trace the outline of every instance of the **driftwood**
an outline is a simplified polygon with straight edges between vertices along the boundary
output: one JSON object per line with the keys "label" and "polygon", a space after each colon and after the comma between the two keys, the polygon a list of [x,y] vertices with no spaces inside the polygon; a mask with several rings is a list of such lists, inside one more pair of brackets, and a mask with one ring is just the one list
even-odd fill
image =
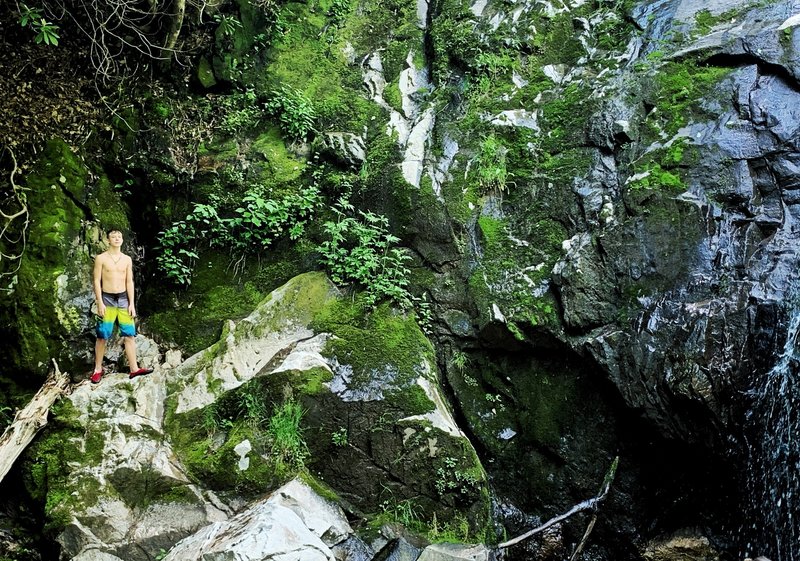
{"label": "driftwood", "polygon": [[53,360],[54,369],[49,375],[44,384],[25,408],[17,412],[13,421],[6,429],[0,439],[0,482],[5,477],[18,457],[30,443],[34,437],[47,423],[47,417],[50,408],[57,399],[68,392],[70,380],[68,374],[61,372],[55,360]]}
{"label": "driftwood", "polygon": [[549,520],[540,526],[529,531],[517,537],[502,543],[497,546],[499,548],[506,548],[519,543],[563,521],[580,512],[588,510],[594,511],[594,514],[585,532],[581,541],[571,556],[570,561],[574,561],[587,543],[589,535],[594,527],[597,517],[597,510],[600,503],[604,500],[608,493],[615,476],[619,461],[619,457],[616,457],[604,478],[603,482],[597,495],[574,506],[568,511]]}

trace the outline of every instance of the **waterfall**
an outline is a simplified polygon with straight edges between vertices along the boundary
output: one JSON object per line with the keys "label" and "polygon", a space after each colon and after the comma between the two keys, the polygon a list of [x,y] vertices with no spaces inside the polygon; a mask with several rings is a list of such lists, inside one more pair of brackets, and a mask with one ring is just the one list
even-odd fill
{"label": "waterfall", "polygon": [[762,379],[757,381],[752,391],[753,405],[747,415],[747,425],[750,430],[750,459],[746,473],[747,510],[742,513],[745,520],[746,556],[766,555],[773,561],[800,561],[800,351],[797,347],[800,328],[800,306],[795,304],[792,309],[786,340],[782,353],[775,365]]}

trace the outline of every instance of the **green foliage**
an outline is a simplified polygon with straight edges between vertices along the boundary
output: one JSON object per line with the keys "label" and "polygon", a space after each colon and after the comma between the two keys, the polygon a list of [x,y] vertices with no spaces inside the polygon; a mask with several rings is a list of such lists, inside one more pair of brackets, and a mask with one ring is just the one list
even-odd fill
{"label": "green foliage", "polygon": [[480,536],[475,536],[471,531],[469,520],[462,514],[455,515],[450,522],[440,523],[436,512],[432,513],[430,521],[426,521],[424,517],[424,509],[412,499],[395,500],[393,497],[384,501],[380,504],[381,514],[371,525],[381,525],[387,522],[399,524],[411,531],[423,536],[431,542],[436,543],[448,542],[453,543],[467,543],[485,540]]}
{"label": "green foliage", "polygon": [[300,423],[305,412],[299,404],[291,399],[287,399],[282,405],[275,410],[269,421],[267,435],[270,445],[270,455],[276,467],[278,473],[295,473],[305,468],[305,462],[310,454],[302,433]]}
{"label": "green foliage", "polygon": [[287,232],[293,241],[303,235],[306,224],[322,201],[318,188],[313,185],[278,199],[267,199],[262,189],[252,189],[243,197],[241,206],[232,211],[228,217],[221,217],[216,207],[212,205],[197,203],[190,214],[159,234],[159,254],[156,260],[159,267],[169,279],[180,285],[188,286],[191,282],[194,261],[198,258],[197,249],[199,245],[228,248],[241,255],[262,250],[271,245],[275,239]]}
{"label": "green foliage", "polygon": [[450,456],[442,458],[441,464],[436,470],[436,476],[435,487],[440,495],[455,491],[464,494],[469,494],[474,492],[479,488],[483,476],[473,468],[459,468],[459,460]]}
{"label": "green foliage", "polygon": [[490,134],[481,143],[479,152],[475,161],[477,169],[477,174],[482,194],[494,190],[504,190],[509,179],[513,174],[507,170],[506,159],[507,149],[503,144],[494,134]]}
{"label": "green foliage", "polygon": [[326,221],[323,227],[328,239],[317,247],[333,281],[338,284],[354,282],[366,290],[366,305],[373,306],[383,298],[389,298],[405,309],[411,305],[411,297],[407,289],[410,272],[405,263],[411,258],[401,249],[394,246],[401,240],[388,232],[388,219],[384,216],[368,212],[359,211],[359,218],[345,215],[354,210],[347,200],[341,199],[337,208],[333,209],[337,216],[337,221]]}
{"label": "green foliage", "polygon": [[423,509],[411,499],[406,499],[398,501],[387,499],[381,503],[380,507],[382,512],[386,515],[393,521],[402,525],[413,529],[418,528],[422,525],[422,515]]}
{"label": "green foliage", "polygon": [[687,138],[681,138],[674,141],[670,146],[647,153],[634,168],[634,178],[628,182],[628,188],[634,190],[659,189],[670,191],[679,191],[686,188],[680,168],[683,162],[688,144]]}
{"label": "green foliage", "polygon": [[0,406],[0,429],[3,429],[11,423],[13,419],[14,413],[14,408],[7,406]]}
{"label": "green foliage", "polygon": [[265,104],[268,111],[278,116],[281,129],[287,136],[295,140],[304,140],[310,132],[314,130],[314,123],[317,117],[316,111],[312,102],[304,93],[284,84],[280,89],[272,93],[272,99]]}
{"label": "green foliage", "polygon": [[43,43],[57,47],[60,37],[58,33],[59,26],[45,20],[40,8],[31,8],[25,4],[21,4],[19,22],[22,27],[30,27],[36,34],[34,41],[38,44]]}
{"label": "green foliage", "polygon": [[455,368],[460,372],[463,372],[470,362],[469,356],[464,352],[460,350],[456,350],[453,354],[451,358],[451,365]]}
{"label": "green foliage", "polygon": [[332,0],[329,13],[332,23],[334,27],[340,27],[344,24],[351,9],[351,0]]}
{"label": "green foliage", "polygon": [[234,15],[217,13],[213,17],[214,21],[219,25],[218,29],[218,33],[220,33],[224,36],[232,36],[237,30],[242,28],[242,24]]}
{"label": "green foliage", "polygon": [[263,117],[266,111],[264,105],[258,103],[257,95],[252,89],[248,89],[243,92],[237,93],[224,97],[221,104],[223,116],[219,128],[223,132],[233,135],[243,130],[254,128]]}
{"label": "green foliage", "polygon": [[331,440],[334,446],[341,447],[346,447],[349,443],[349,437],[347,429],[345,427],[341,427],[340,429],[332,433]]}

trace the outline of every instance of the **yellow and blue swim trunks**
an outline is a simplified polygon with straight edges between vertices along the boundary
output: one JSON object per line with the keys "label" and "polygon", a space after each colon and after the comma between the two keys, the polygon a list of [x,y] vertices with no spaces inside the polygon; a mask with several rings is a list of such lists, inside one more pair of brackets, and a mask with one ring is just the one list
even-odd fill
{"label": "yellow and blue swim trunks", "polygon": [[102,319],[98,319],[96,330],[96,335],[98,339],[110,339],[115,323],[118,323],[119,327],[120,335],[124,337],[132,337],[136,335],[135,325],[133,319],[128,311],[129,302],[126,292],[116,293],[110,293],[102,292],[102,300],[105,306],[105,313]]}

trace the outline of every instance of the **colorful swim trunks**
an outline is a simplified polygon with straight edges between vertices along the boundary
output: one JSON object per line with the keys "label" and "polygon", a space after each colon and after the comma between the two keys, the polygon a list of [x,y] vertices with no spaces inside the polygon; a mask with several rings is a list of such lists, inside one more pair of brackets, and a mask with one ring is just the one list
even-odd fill
{"label": "colorful swim trunks", "polygon": [[105,306],[105,313],[102,319],[98,319],[96,330],[96,335],[98,339],[110,339],[115,323],[119,324],[120,335],[124,337],[135,336],[136,332],[133,319],[128,311],[129,302],[126,292],[116,293],[110,293],[102,292],[102,299]]}

